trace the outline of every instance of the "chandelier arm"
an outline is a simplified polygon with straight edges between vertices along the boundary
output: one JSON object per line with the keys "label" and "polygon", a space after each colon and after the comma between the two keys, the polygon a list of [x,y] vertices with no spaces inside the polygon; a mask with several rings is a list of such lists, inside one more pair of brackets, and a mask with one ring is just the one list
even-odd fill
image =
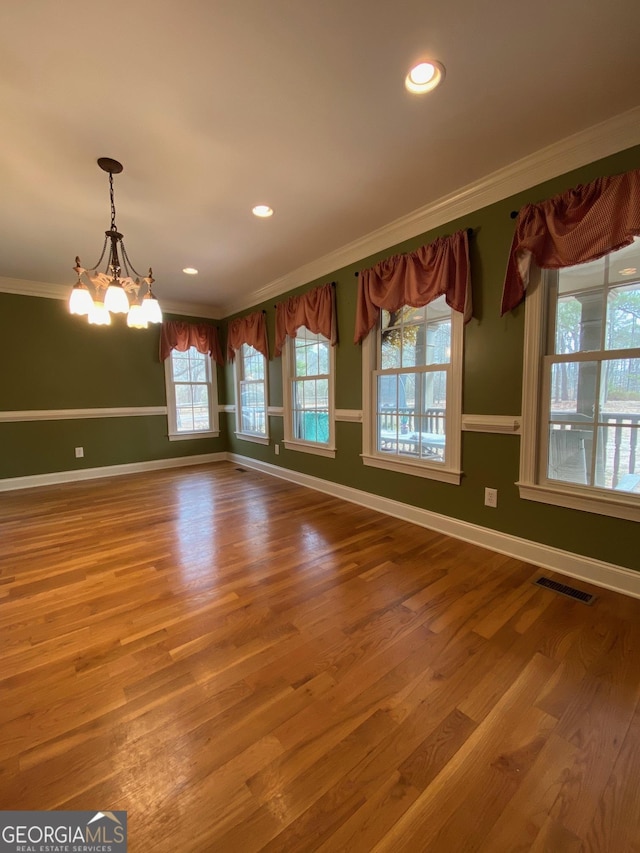
{"label": "chandelier arm", "polygon": [[144,276],[136,270],[129,258],[123,240],[122,240],[120,244],[122,249],[123,258],[128,266],[139,278],[143,278]]}
{"label": "chandelier arm", "polygon": [[87,268],[87,272],[92,272],[96,271],[98,267],[101,263],[104,257],[108,241],[108,237],[109,236],[105,235],[105,240],[103,245],[102,252],[97,262],[94,266]]}

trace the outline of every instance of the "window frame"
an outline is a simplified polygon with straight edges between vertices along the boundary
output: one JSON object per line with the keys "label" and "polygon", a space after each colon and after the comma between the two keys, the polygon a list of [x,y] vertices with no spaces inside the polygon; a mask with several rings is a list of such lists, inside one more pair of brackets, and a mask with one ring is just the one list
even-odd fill
{"label": "window frame", "polygon": [[[546,473],[548,451],[547,418],[549,392],[545,360],[552,358],[547,352],[550,319],[547,315],[548,290],[552,283],[553,271],[542,270],[532,264],[530,279],[525,302],[525,316],[522,409],[522,424],[519,479],[516,483],[522,499],[640,522],[640,494],[637,498],[629,493],[549,479]],[[575,360],[598,360],[602,350],[581,352]],[[626,350],[606,350],[607,357],[620,357]]]}
{"label": "window frame", "polygon": [[[168,436],[170,441],[195,439],[200,438],[214,438],[219,436],[218,394],[217,371],[216,366],[210,355],[204,354],[206,377],[206,382],[176,382],[173,377],[173,356],[176,350],[172,349],[164,363],[167,406]],[[207,385],[208,391],[209,429],[205,430],[178,431],[177,420],[176,385],[180,384],[197,385]],[[186,352],[193,350],[199,351],[194,347],[190,347]]]}
{"label": "window frame", "polygon": [[[295,339],[288,335],[283,346],[282,356],[283,384],[284,446],[289,450],[317,455],[334,459],[336,454],[335,433],[335,349],[330,340],[320,333],[316,333],[328,344],[329,360],[329,374],[317,374],[307,375],[312,379],[328,379],[328,404],[329,440],[327,444],[305,440],[295,437],[293,425],[293,384],[298,381],[305,381],[305,377],[297,376],[295,366]],[[300,327],[298,331],[307,327]]]}
{"label": "window frame", "polygon": [[432,366],[438,370],[447,370],[447,400],[445,426],[446,462],[441,462],[425,459],[404,459],[398,456],[390,457],[377,449],[377,378],[379,371],[378,359],[381,348],[382,312],[376,326],[364,339],[362,345],[363,434],[363,447],[361,457],[364,465],[458,485],[461,481],[462,388],[464,341],[464,318],[459,312],[451,310],[451,350],[449,363]]}
{"label": "window frame", "polygon": [[[268,409],[268,362],[264,355],[245,341],[240,348],[235,350],[234,367],[234,380],[236,400],[235,410],[236,418],[236,427],[235,434],[238,439],[255,443],[266,445],[270,444]],[[242,387],[245,382],[253,384],[264,384],[264,411],[265,433],[261,434],[243,430]],[[250,354],[262,358],[263,368],[263,380],[245,380],[245,346],[254,351]]]}

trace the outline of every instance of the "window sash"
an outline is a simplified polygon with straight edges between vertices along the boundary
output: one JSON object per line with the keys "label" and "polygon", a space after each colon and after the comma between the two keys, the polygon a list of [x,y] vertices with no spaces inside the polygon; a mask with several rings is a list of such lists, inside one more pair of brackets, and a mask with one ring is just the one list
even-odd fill
{"label": "window sash", "polygon": [[[464,322],[462,314],[451,311],[449,361],[412,367],[380,369],[381,359],[381,320],[375,333],[371,333],[364,338],[362,348],[363,389],[363,446],[362,457],[365,465],[414,475],[458,485],[461,480],[460,459],[461,451],[462,401],[462,377]],[[444,458],[422,457],[412,454],[391,454],[378,448],[378,378],[385,376],[402,376],[408,373],[423,376],[440,373],[445,373],[446,389],[444,420],[445,424],[445,439]]]}
{"label": "window sash", "polygon": [[[214,436],[218,433],[215,375],[211,358],[198,352],[192,347],[184,353],[172,350],[165,364],[169,437]],[[175,379],[178,361],[189,363],[189,375],[195,372],[192,365],[197,364],[204,367],[205,379]],[[180,388],[189,388],[190,403],[181,402]],[[197,389],[205,389],[205,395]],[[206,415],[206,423],[202,422]],[[191,417],[186,416],[190,411]],[[202,400],[203,395],[207,400]]]}
{"label": "window sash", "polygon": [[[335,456],[335,430],[334,389],[335,363],[334,348],[328,339],[320,333],[312,333],[300,326],[297,338],[287,337],[283,356],[285,420],[285,447],[296,450],[305,450],[331,456]],[[309,367],[309,354],[319,342],[326,346],[328,359],[329,372],[311,372],[299,373],[300,365],[296,362],[301,350],[307,350],[304,359],[305,372]],[[322,383],[326,384],[326,393],[320,393],[322,405],[318,404],[318,388]],[[316,405],[304,405],[311,397],[316,400]],[[310,387],[315,388],[312,395],[304,393]],[[320,353],[317,353],[319,366],[321,362]]]}
{"label": "window sash", "polygon": [[[266,360],[263,355],[248,344],[243,344],[236,354],[234,365],[236,380],[236,434],[241,435],[255,436],[259,438],[268,438],[268,397]],[[246,379],[246,362],[255,360],[262,359],[262,367],[261,371],[263,378],[253,379]],[[262,389],[263,405],[254,405],[242,402],[246,399],[257,398],[261,395],[246,394],[253,389]]]}
{"label": "window sash", "polygon": [[[517,484],[522,498],[636,521],[640,520],[640,494],[549,477],[547,468],[550,463],[549,425],[557,421],[550,417],[551,407],[551,375],[554,364],[595,362],[598,368],[606,362],[640,357],[640,348],[604,349],[561,354],[547,354],[555,349],[555,307],[550,311],[549,302],[557,281],[557,271],[542,271],[534,266],[525,304],[525,321],[520,476]],[[577,419],[572,423],[591,433],[597,443],[597,429],[604,427],[615,430],[616,426],[606,422],[606,412],[602,418],[581,424]],[[596,482],[594,453],[589,458],[588,472],[591,484]],[[599,386],[596,390],[596,399],[600,401]],[[636,448],[640,439],[640,431],[637,435]],[[618,281],[608,289],[619,286]]]}

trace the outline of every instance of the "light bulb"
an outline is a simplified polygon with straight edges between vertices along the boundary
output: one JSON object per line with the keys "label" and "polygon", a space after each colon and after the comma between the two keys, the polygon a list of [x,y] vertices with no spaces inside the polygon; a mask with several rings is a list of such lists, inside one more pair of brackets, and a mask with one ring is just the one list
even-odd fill
{"label": "light bulb", "polygon": [[407,90],[415,94],[421,94],[432,90],[440,83],[444,76],[445,71],[444,67],[441,63],[434,61],[423,61],[412,68],[407,75],[405,79],[405,86]]}
{"label": "light bulb", "polygon": [[88,319],[90,324],[101,325],[111,325],[111,317],[109,311],[105,306],[104,302],[95,300],[93,309],[90,313]]}
{"label": "light bulb", "polygon": [[139,304],[135,302],[130,309],[127,318],[127,326],[133,328],[148,328],[148,322],[144,314],[143,307]]}
{"label": "light bulb", "polygon": [[128,313],[129,309],[129,301],[126,293],[121,285],[112,282],[107,289],[104,302],[106,309],[112,313]]}
{"label": "light bulb", "polygon": [[146,293],[142,301],[142,309],[143,315],[148,323],[161,323],[163,318],[161,309],[158,300],[150,293]]}
{"label": "light bulb", "polygon": [[94,303],[89,290],[82,282],[78,282],[72,289],[69,300],[69,310],[71,314],[84,315],[89,315],[94,307]]}

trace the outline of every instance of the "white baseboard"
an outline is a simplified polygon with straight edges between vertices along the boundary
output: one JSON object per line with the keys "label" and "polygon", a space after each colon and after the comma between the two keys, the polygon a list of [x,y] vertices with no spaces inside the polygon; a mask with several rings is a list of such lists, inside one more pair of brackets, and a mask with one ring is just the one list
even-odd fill
{"label": "white baseboard", "polygon": [[0,491],[8,491],[92,479],[138,473],[154,470],[205,464],[218,461],[223,461],[228,458],[225,452],[212,453],[195,455],[100,467],[80,469],[4,479],[0,480]]}
{"label": "white baseboard", "polygon": [[229,453],[226,458],[247,468],[254,469],[409,522],[532,564],[577,579],[636,598],[640,598],[640,573],[629,569],[486,528],[377,495],[263,462],[237,454]]}

